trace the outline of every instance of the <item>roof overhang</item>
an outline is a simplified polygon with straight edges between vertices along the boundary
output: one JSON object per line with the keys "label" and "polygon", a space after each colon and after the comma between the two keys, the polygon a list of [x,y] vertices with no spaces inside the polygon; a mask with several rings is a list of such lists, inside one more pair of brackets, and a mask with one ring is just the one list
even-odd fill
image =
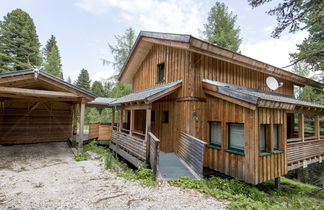
{"label": "roof overhang", "polygon": [[297,85],[303,86],[307,85],[318,88],[324,88],[324,84],[315,81],[298,75],[277,67],[265,63],[257,60],[222,48],[215,45],[194,37],[190,35],[174,34],[153,32],[141,31],[138,36],[125,64],[119,76],[119,81],[126,83],[132,83],[133,78],[140,65],[142,63],[154,44],[173,47],[188,50],[193,52],[236,64],[257,71],[290,81]]}

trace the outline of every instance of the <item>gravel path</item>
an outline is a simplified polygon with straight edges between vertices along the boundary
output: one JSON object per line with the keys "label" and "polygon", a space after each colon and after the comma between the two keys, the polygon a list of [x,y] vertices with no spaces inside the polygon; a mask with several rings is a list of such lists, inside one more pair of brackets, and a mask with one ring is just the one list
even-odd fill
{"label": "gravel path", "polygon": [[70,148],[64,143],[47,143],[45,144],[37,144],[10,146],[0,146],[0,209],[108,209],[215,209],[226,209],[227,202],[223,201],[219,201],[209,196],[204,195],[193,190],[186,190],[170,186],[166,182],[156,187],[145,187],[136,182],[117,177],[111,172],[103,169],[102,163],[98,160],[92,160],[77,162],[74,160]]}

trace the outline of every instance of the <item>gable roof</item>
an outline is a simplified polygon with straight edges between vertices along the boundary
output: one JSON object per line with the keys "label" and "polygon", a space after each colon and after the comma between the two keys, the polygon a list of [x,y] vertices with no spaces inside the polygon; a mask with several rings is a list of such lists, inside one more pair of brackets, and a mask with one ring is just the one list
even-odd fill
{"label": "gable roof", "polygon": [[[204,88],[219,93],[219,94],[227,96],[256,105],[260,107],[279,108],[285,109],[285,108],[289,109],[293,109],[297,106],[311,107],[314,108],[324,109],[324,105],[317,104],[297,99],[292,96],[289,96],[277,93],[259,90],[230,84],[211,80],[204,79],[203,84]],[[284,104],[288,104],[292,106],[280,106]],[[214,88],[210,88],[208,85],[214,86]],[[270,103],[272,102],[279,102],[277,103]]]}
{"label": "gable roof", "polygon": [[124,66],[123,67],[119,76],[119,81],[127,83],[131,83],[134,75],[153,45],[156,44],[179,48],[187,50],[212,57],[229,62],[271,75],[277,77],[291,81],[295,84],[302,86],[308,85],[319,88],[324,88],[324,84],[315,81],[298,75],[280,68],[273,66],[257,60],[229,50],[220,47],[187,34],[178,34],[154,32],[145,31],[141,31],[138,36],[135,42]]}
{"label": "gable roof", "polygon": [[[39,77],[40,79],[41,81],[43,77],[60,85],[71,89],[88,98],[89,99],[94,100],[92,99],[96,98],[96,95],[82,88],[80,88],[54,76],[42,71],[35,72],[35,71],[31,69],[27,69],[27,70],[14,71],[5,73],[0,73],[0,86],[2,85],[1,80],[11,78],[15,78],[26,75],[30,75],[32,79],[33,75],[38,74],[37,81]],[[18,81],[19,80],[15,79],[13,81],[17,80],[18,83]]]}
{"label": "gable roof", "polygon": [[130,94],[123,97],[119,98],[114,101],[113,101],[109,104],[114,106],[119,105],[125,103],[132,102],[143,101],[146,103],[150,103],[165,96],[169,94],[181,86],[182,81],[181,80],[177,80],[177,81],[172,82],[162,85],[146,89],[131,93]]}

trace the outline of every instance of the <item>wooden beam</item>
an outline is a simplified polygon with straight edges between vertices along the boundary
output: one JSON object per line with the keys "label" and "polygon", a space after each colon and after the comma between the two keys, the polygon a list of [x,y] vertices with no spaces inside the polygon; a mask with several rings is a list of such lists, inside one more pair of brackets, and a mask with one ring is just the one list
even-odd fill
{"label": "wooden beam", "polygon": [[41,90],[31,89],[20,88],[4,87],[0,87],[0,93],[16,95],[23,96],[45,97],[48,98],[58,98],[56,97],[65,98],[77,98],[78,96],[74,94],[66,92],[54,91]]}
{"label": "wooden beam", "polygon": [[84,99],[81,101],[80,108],[81,106],[80,111],[80,128],[79,135],[78,148],[78,152],[83,152],[83,140],[84,128],[85,112],[85,101]]}
{"label": "wooden beam", "polygon": [[139,104],[135,105],[127,106],[123,106],[122,105],[123,109],[128,110],[142,110],[151,109],[152,105],[150,104]]}
{"label": "wooden beam", "polygon": [[303,143],[304,141],[304,137],[305,139],[304,134],[304,115],[305,114],[301,113],[299,114],[298,115],[298,123],[299,135],[299,139],[300,137]]}
{"label": "wooden beam", "polygon": [[121,132],[123,125],[123,111],[122,107],[120,107],[119,112],[119,129],[117,129]]}
{"label": "wooden beam", "polygon": [[314,118],[314,127],[315,135],[316,139],[320,139],[320,119],[319,115],[315,115]]}
{"label": "wooden beam", "polygon": [[202,82],[202,86],[203,88],[208,90],[217,92],[218,90],[217,86],[215,85],[210,84],[205,82]]}
{"label": "wooden beam", "polygon": [[151,130],[151,109],[146,109],[146,128],[145,132],[146,148],[146,162],[149,163],[150,147],[150,143],[148,134]]}
{"label": "wooden beam", "polygon": [[130,110],[130,133],[129,133],[131,137],[134,129],[134,120],[135,112],[134,114],[135,110]]}
{"label": "wooden beam", "polygon": [[76,146],[77,142],[77,138],[76,140],[77,134],[77,126],[78,110],[78,104],[74,104],[72,105],[73,109],[73,126],[72,130],[73,134],[72,141],[72,146]]}
{"label": "wooden beam", "polygon": [[207,90],[204,91],[204,92],[209,95],[219,98],[223,100],[225,100],[232,103],[239,105],[252,110],[256,110],[256,105],[240,100],[234,98],[221,94],[211,91]]}

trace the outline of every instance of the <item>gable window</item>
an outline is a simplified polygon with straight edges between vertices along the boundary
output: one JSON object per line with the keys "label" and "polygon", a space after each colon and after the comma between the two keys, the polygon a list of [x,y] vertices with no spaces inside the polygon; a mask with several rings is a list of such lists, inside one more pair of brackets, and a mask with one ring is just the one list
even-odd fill
{"label": "gable window", "polygon": [[266,151],[267,143],[266,145],[267,139],[267,126],[265,124],[261,124],[260,127],[260,151],[261,153],[265,153],[267,150]]}
{"label": "gable window", "polygon": [[157,65],[157,82],[160,83],[158,82],[162,82],[166,79],[164,77],[165,71],[164,71],[165,69],[165,64],[163,63],[161,63]]}
{"label": "gable window", "polygon": [[169,121],[169,112],[167,111],[163,111],[162,122],[163,123],[168,123]]}
{"label": "gable window", "polygon": [[210,130],[210,136],[209,143],[212,147],[213,146],[220,148],[221,147],[222,137],[222,131],[221,122],[211,121],[209,122]]}
{"label": "gable window", "polygon": [[243,154],[244,156],[244,124],[242,123],[228,123],[228,149],[231,151],[236,152],[239,154]]}
{"label": "gable window", "polygon": [[279,150],[279,126],[278,124],[274,124],[273,127],[273,144],[274,150]]}

